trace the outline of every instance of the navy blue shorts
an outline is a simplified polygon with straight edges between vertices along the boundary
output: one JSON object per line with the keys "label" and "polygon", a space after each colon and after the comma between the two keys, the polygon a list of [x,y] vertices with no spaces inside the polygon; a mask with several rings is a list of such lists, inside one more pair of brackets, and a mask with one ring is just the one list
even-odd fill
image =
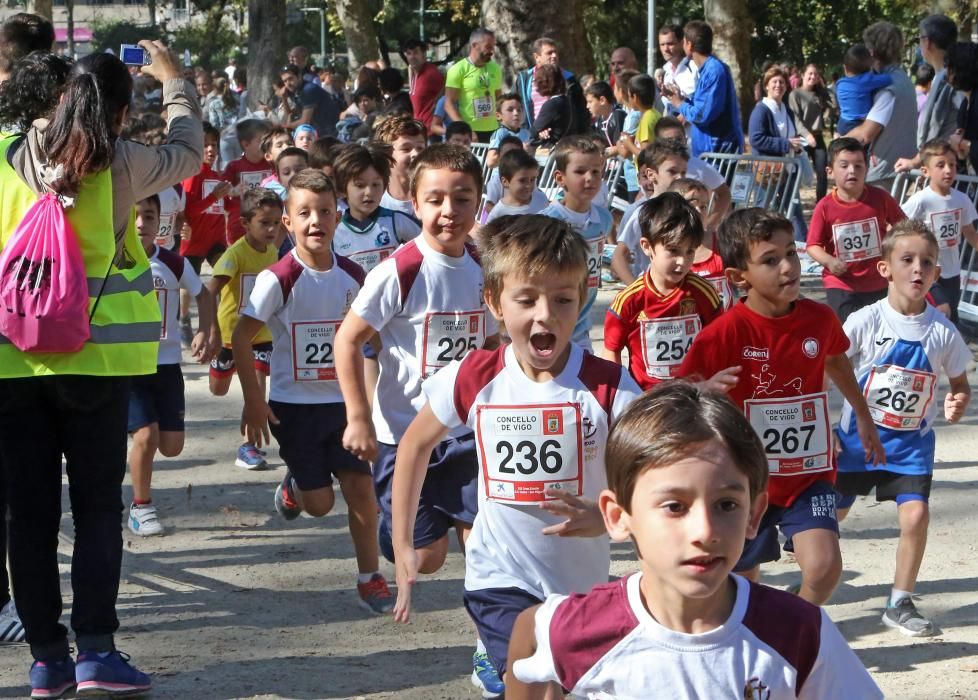
{"label": "navy blue shorts", "polygon": [[[456,520],[468,524],[473,523],[478,509],[478,467],[474,433],[458,438],[449,438],[439,443],[433,450],[420,496],[414,532],[414,547],[419,548],[441,539],[455,526]],[[391,514],[392,486],[397,446],[380,443],[378,457],[372,468],[376,494],[381,511],[379,543],[381,551],[389,561],[394,562]]]}
{"label": "navy blue shorts", "polygon": [[500,676],[507,670],[508,646],[517,617],[525,610],[544,601],[531,594],[516,587],[482,589],[473,591],[465,590],[463,596],[464,606],[475,624],[479,636],[495,669]]}
{"label": "navy blue shorts", "polygon": [[795,534],[814,529],[823,529],[832,531],[838,536],[839,528],[835,508],[836,493],[832,485],[824,481],[818,481],[810,486],[788,507],[769,506],[763,517],[756,538],[746,541],[742,556],[734,568],[735,572],[747,571],[760,564],[780,559],[781,550],[778,537],[778,529],[786,536],[784,551],[794,552],[792,538]]}
{"label": "navy blue shorts", "polygon": [[898,505],[913,500],[928,502],[933,475],[906,475],[882,469],[874,469],[862,472],[838,472],[835,488],[837,493],[836,508],[851,508],[858,495],[867,495],[875,489],[877,502],[888,501],[895,501]]}
{"label": "navy blue shorts", "polygon": [[332,477],[341,471],[352,471],[365,474],[370,474],[369,464],[356,458],[342,446],[343,433],[346,427],[346,408],[344,403],[310,404],[285,403],[271,400],[269,406],[280,422],[276,425],[269,422],[270,431],[279,444],[279,453],[291,473],[296,486],[302,491],[331,487],[333,483]]}
{"label": "navy blue shorts", "polygon": [[185,411],[184,378],[179,364],[158,365],[156,374],[133,376],[130,382],[130,394],[128,416],[128,432],[132,432],[157,422],[159,431],[183,432]]}

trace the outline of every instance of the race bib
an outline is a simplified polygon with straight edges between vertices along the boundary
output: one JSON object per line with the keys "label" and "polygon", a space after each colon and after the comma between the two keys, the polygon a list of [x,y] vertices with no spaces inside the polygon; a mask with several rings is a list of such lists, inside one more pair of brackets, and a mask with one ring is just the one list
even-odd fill
{"label": "race bib", "polygon": [[361,267],[365,273],[369,272],[381,262],[390,256],[394,249],[391,247],[373,249],[347,253],[347,257]]}
{"label": "race bib", "polygon": [[748,419],[761,440],[768,458],[769,472],[774,475],[790,475],[819,472],[831,470],[832,464],[830,457],[830,427],[827,406],[827,395],[823,392],[793,398],[751,399],[744,402]]}
{"label": "race bib", "polygon": [[294,376],[295,381],[314,381],[333,380],[337,378],[334,362],[334,346],[336,334],[342,320],[331,321],[292,322],[292,340]]}
{"label": "race bib", "polygon": [[172,247],[174,240],[174,229],[176,218],[175,214],[161,215],[158,233],[156,237],[156,243],[160,248],[169,249]]}
{"label": "race bib", "polygon": [[260,171],[256,172],[250,172],[240,173],[240,181],[246,191],[260,187],[261,183],[271,173],[268,171]]}
{"label": "race bib", "polygon": [[599,288],[601,285],[601,263],[605,240],[604,236],[586,241],[588,248],[588,288]]}
{"label": "race bib", "polygon": [[678,317],[650,319],[641,320],[641,346],[646,372],[650,378],[668,379],[677,375],[680,366],[694,339],[702,327],[701,320],[697,314],[691,314]]}
{"label": "race bib", "polygon": [[946,249],[959,246],[961,227],[961,209],[954,209],[930,214],[930,223],[932,231],[937,238],[940,249]]}
{"label": "race bib", "polygon": [[474,98],[472,102],[473,112],[476,119],[482,119],[494,116],[493,115],[493,100],[488,94],[487,96]]}
{"label": "race bib", "polygon": [[742,203],[747,202],[751,186],[754,180],[753,172],[748,170],[741,170],[734,173],[731,189],[731,198],[733,202]]}
{"label": "race bib", "polygon": [[160,340],[165,340],[167,333],[168,305],[168,295],[166,289],[156,289],[155,291],[161,314],[161,323]]}
{"label": "race bib", "polygon": [[877,218],[871,218],[854,222],[832,224],[832,228],[837,258],[843,262],[848,263],[880,257],[881,253],[881,242]]}
{"label": "race bib", "polygon": [[[224,181],[219,180],[204,180],[202,186],[202,193],[204,199],[211,195],[215,188]],[[223,215],[225,213],[224,204],[224,200],[220,199],[213,203],[206,209],[206,213]]]}
{"label": "race bib", "polygon": [[908,369],[893,365],[883,365],[872,369],[865,385],[864,392],[872,419],[878,426],[898,430],[917,430],[929,410],[934,394],[937,378],[935,374],[930,372]]}
{"label": "race bib", "polygon": [[423,335],[421,372],[423,379],[455,360],[461,360],[471,351],[482,347],[485,340],[485,311],[481,309],[473,311],[428,313],[425,318]]}
{"label": "race bib", "polygon": [[243,273],[239,277],[239,301],[237,311],[239,315],[247,306],[251,293],[254,288],[256,282],[257,274]]}
{"label": "race bib", "polygon": [[581,409],[579,404],[564,403],[547,405],[478,406],[476,416],[476,427],[482,477],[486,498],[493,501],[531,503],[551,500],[545,494],[546,488],[557,488],[576,496],[582,495],[583,455],[581,427]]}

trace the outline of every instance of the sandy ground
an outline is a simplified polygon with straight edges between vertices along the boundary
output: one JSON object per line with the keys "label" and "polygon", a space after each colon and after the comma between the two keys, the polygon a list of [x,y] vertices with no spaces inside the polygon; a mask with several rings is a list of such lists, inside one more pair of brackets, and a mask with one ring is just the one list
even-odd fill
{"label": "sandy ground", "polygon": [[[269,451],[270,471],[248,472],[234,467],[240,400],[237,386],[223,400],[209,396],[205,370],[187,365],[187,445],[182,457],[158,461],[153,491],[167,535],[143,540],[126,531],[117,643],[145,671],[154,674],[154,698],[478,698],[468,679],[474,634],[461,605],[463,560],[456,548],[439,574],[425,578],[414,593],[417,613],[411,625],[397,626],[389,619],[369,615],[356,606],[355,568],[342,497],[328,517],[285,522],[275,514],[271,496],[285,469],[274,447]],[[843,528],[844,575],[827,610],[890,698],[978,698],[978,518],[974,517],[978,466],[975,462],[975,411],[956,427],[939,424],[930,543],[920,576],[918,606],[943,629],[941,636],[913,641],[881,626],[881,608],[890,588],[897,532],[894,505],[859,500]],[[30,657],[25,645],[0,647],[0,697],[26,697]],[[796,564],[785,560],[764,570],[764,582],[785,587],[799,580]],[[636,568],[631,548],[619,545],[613,552],[613,574],[620,575]],[[66,497],[60,564],[67,574],[71,547],[71,519]],[[66,620],[72,604],[67,576],[63,579]],[[598,320],[612,294],[603,292]],[[393,568],[385,563],[383,570],[393,580]]]}

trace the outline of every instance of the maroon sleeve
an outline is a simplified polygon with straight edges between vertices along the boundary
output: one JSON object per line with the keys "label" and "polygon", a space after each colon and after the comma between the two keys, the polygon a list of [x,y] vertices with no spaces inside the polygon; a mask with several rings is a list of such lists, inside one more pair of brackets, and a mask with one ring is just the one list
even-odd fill
{"label": "maroon sleeve", "polygon": [[818,202],[814,209],[809,227],[806,241],[808,245],[817,245],[826,249],[826,251],[831,253],[834,249],[830,232],[830,228],[828,224],[826,211],[831,195],[828,195]]}

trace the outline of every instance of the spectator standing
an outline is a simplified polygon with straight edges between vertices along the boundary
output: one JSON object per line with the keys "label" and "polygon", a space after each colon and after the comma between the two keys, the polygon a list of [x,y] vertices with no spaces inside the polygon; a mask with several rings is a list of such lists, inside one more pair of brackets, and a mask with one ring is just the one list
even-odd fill
{"label": "spectator standing", "polygon": [[533,129],[535,120],[543,106],[550,98],[539,93],[536,87],[535,72],[544,65],[556,65],[561,72],[566,89],[567,106],[570,111],[570,117],[565,134],[580,133],[587,131],[590,120],[582,87],[573,73],[567,70],[559,69],[559,54],[556,41],[548,37],[540,37],[534,41],[533,48],[534,65],[518,74],[514,90],[520,97],[523,107],[525,125],[527,129]]}
{"label": "spectator standing", "polygon": [[619,74],[625,70],[639,72],[638,62],[634,51],[628,47],[618,47],[612,53],[609,60],[609,67],[610,75],[609,82],[614,90],[617,83]]}
{"label": "spectator standing", "polygon": [[863,123],[845,134],[871,146],[866,181],[889,191],[895,173],[894,166],[902,158],[913,158],[918,150],[913,135],[917,133],[916,95],[912,81],[898,62],[903,52],[904,43],[901,31],[890,22],[882,21],[873,24],[864,30],[862,39],[872,55],[876,72],[892,77],[892,84],[876,93],[873,100],[873,106]]}
{"label": "spectator standing", "polygon": [[295,46],[288,51],[287,57],[289,64],[294,65],[299,68],[301,76],[304,82],[320,85],[320,79],[309,65],[309,52],[307,48],[303,46]]}
{"label": "spectator standing", "polygon": [[535,91],[544,96],[545,100],[540,106],[538,114],[532,125],[530,144],[536,148],[551,149],[563,136],[567,135],[573,119],[563,74],[558,65],[544,64],[536,69],[534,73]]}
{"label": "spectator standing", "polygon": [[947,57],[948,80],[953,87],[961,92],[963,100],[958,111],[957,124],[958,128],[949,140],[958,153],[960,159],[969,161],[973,173],[978,173],[978,96],[974,93],[978,85],[978,44],[971,42],[958,42],[950,50]]}
{"label": "spectator standing", "polygon": [[696,91],[692,97],[683,96],[674,86],[666,86],[666,92],[672,105],[684,119],[692,124],[692,153],[695,157],[706,152],[723,152],[740,153],[743,149],[743,134],[736,91],[732,75],[728,66],[712,54],[713,29],[707,22],[691,21],[684,27],[683,50],[698,69]]}
{"label": "spectator standing", "polygon": [[410,39],[402,45],[402,53],[408,66],[409,95],[413,109],[414,117],[423,123],[426,129],[430,130],[432,118],[436,104],[445,87],[445,78],[434,64],[430,63],[426,58],[427,43],[417,39]]}
{"label": "spectator standing", "polygon": [[453,65],[446,76],[445,99],[444,105],[447,116],[453,121],[464,121],[469,124],[478,141],[488,143],[497,127],[495,103],[500,94],[503,83],[501,69],[492,59],[495,48],[495,34],[487,28],[476,28],[470,36],[468,56]]}
{"label": "spectator standing", "polygon": [[[662,76],[660,91],[664,85],[675,85],[684,96],[690,97],[694,94],[696,81],[697,70],[696,66],[685,54],[683,48],[684,29],[678,25],[666,25],[659,29],[658,37],[659,49],[663,59]],[[678,116],[678,110],[674,108],[668,98],[662,95],[656,105],[661,114],[669,116]]]}
{"label": "spectator standing", "polygon": [[813,64],[805,66],[800,87],[791,91],[788,97],[788,106],[794,115],[794,124],[798,134],[805,138],[805,150],[812,162],[816,180],[816,202],[826,195],[827,190],[826,155],[826,145],[824,139],[825,115],[835,109],[835,99],[833,93],[827,89],[817,66]]}

